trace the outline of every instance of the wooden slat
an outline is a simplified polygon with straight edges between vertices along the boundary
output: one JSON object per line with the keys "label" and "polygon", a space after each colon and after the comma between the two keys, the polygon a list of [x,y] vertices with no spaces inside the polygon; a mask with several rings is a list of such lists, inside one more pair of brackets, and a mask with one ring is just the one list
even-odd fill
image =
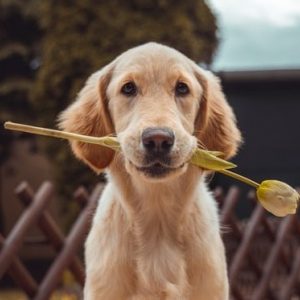
{"label": "wooden slat", "polygon": [[292,268],[290,273],[283,287],[280,295],[280,299],[283,300],[290,300],[293,293],[294,292],[299,292],[300,289],[296,290],[295,288],[296,286],[300,286],[299,280],[300,270],[300,249],[298,249],[296,253],[295,258],[290,256],[290,260],[292,260]]}
{"label": "wooden slat", "polygon": [[223,207],[221,212],[220,221],[222,225],[227,223],[229,219],[230,219],[237,202],[238,202],[240,193],[239,189],[235,186],[232,186],[229,190],[224,200],[224,202]]}
{"label": "wooden slat", "polygon": [[[53,219],[50,214],[46,211],[44,211],[39,218],[38,225],[41,230],[47,238],[48,242],[50,242],[56,251],[56,252],[60,252],[64,246],[65,238],[62,232]],[[70,268],[71,271],[74,275],[77,281],[83,286],[85,278],[83,266],[79,258],[74,255],[71,259]],[[27,186],[17,190],[16,194],[23,204],[27,207],[32,203],[34,196],[33,191]],[[82,189],[79,190],[82,191]]]}
{"label": "wooden slat", "polygon": [[[11,264],[7,272],[8,274],[20,288],[24,290],[26,294],[30,297],[33,297],[36,293],[38,289],[38,285],[34,278],[31,275],[23,264],[19,259],[18,257],[14,256],[12,256]],[[4,237],[0,234],[0,247],[2,248],[5,243],[5,241]]]}
{"label": "wooden slat", "polygon": [[[252,190],[247,199],[241,199],[239,188],[231,187],[227,193],[220,188],[215,191],[215,196],[221,208],[220,219],[222,226],[229,226],[230,232],[224,231],[225,241],[234,242],[232,245],[238,249],[231,248],[230,261],[228,266],[232,300],[290,300],[294,295],[300,296],[299,280],[300,272],[300,241],[298,237],[300,232],[300,225],[299,216],[291,216],[281,219],[271,218],[255,200],[255,195]],[[53,188],[50,183],[44,183],[35,195],[26,183],[22,183],[17,192],[19,198],[25,204],[26,208],[6,240],[0,235],[0,278],[6,272],[20,288],[24,290],[31,299],[44,300],[48,299],[60,280],[64,270],[69,269],[82,286],[84,282],[84,272],[81,260],[77,257],[77,253],[84,240],[90,226],[91,216],[95,209],[103,187],[102,185],[97,185],[90,198],[84,188],[79,188],[74,194],[74,200],[78,202],[82,209],[68,236],[66,238],[55,221],[44,208],[51,197]],[[17,256],[18,251],[22,245],[30,226],[37,224],[58,254],[39,286]],[[247,223],[238,219],[235,212],[238,201],[251,201],[252,198],[255,207]],[[264,237],[267,241],[267,249],[269,253],[264,261],[257,260],[255,250]],[[279,267],[288,273],[282,278],[275,272]],[[272,284],[280,279],[283,286],[278,290],[278,286]],[[248,286],[247,276],[251,275],[249,283],[252,286]],[[253,284],[258,282],[252,293]]]}
{"label": "wooden slat", "polygon": [[[53,194],[53,185],[49,182],[44,182],[34,197],[34,201],[32,203],[23,213],[5,241],[0,254],[0,280],[4,274],[7,270],[11,263],[14,256],[16,255],[22,244],[26,234],[32,225],[35,224],[45,208]],[[27,188],[28,184],[24,182],[20,185],[19,189]]]}
{"label": "wooden slat", "polygon": [[38,292],[34,300],[44,300],[48,299],[60,280],[63,271],[67,268],[70,263],[70,258],[75,254],[82,243],[87,233],[88,227],[89,229],[91,218],[91,212],[94,211],[99,199],[99,195],[102,193],[103,185],[99,184],[94,190],[90,198],[86,207],[81,213],[73,226],[71,231],[66,239],[64,247],[58,255],[48,271],[41,284]]}
{"label": "wooden slat", "polygon": [[293,215],[287,217],[281,222],[279,230],[277,235],[276,240],[271,250],[271,252],[265,264],[263,272],[263,276],[260,281],[251,298],[253,300],[265,300],[266,292],[268,288],[273,272],[278,262],[278,258],[282,249],[285,240],[288,235],[292,223],[293,223],[295,216]]}
{"label": "wooden slat", "polygon": [[230,282],[234,283],[236,279],[243,264],[247,258],[247,256],[255,238],[255,235],[257,228],[260,224],[265,212],[263,208],[259,205],[257,205],[255,210],[251,217],[243,234],[243,237],[239,246],[231,263],[229,270],[229,278]]}

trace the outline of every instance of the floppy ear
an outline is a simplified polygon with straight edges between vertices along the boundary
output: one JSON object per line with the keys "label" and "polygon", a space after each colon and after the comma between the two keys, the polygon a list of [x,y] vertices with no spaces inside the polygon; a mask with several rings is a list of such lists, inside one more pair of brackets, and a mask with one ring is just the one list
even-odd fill
{"label": "floppy ear", "polygon": [[239,130],[236,125],[236,118],[222,91],[219,79],[210,72],[202,70],[197,66],[196,76],[203,89],[203,95],[200,104],[199,112],[198,113],[195,124],[195,135],[198,139],[201,142],[210,150],[220,151],[224,153],[224,158],[227,159],[235,155],[241,142],[241,135]]}
{"label": "floppy ear", "polygon": [[[101,70],[91,75],[83,88],[80,92],[75,102],[69,106],[66,110],[61,113],[59,117],[59,127],[63,130],[75,133],[86,135],[99,137],[112,134],[114,131],[111,119],[109,113],[106,92],[112,73],[112,68],[109,64]],[[94,170],[99,173],[108,166],[112,160],[114,155],[114,151],[105,147],[75,141],[71,141],[71,146],[73,151],[77,157],[85,162]]]}

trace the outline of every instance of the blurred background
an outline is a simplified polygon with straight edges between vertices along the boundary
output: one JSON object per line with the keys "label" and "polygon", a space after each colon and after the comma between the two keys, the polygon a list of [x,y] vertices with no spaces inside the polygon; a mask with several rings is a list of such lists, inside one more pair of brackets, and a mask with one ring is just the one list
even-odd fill
{"label": "blurred background", "polygon": [[[88,76],[128,48],[150,41],[156,41],[176,48],[206,68],[210,69],[221,78],[225,93],[236,114],[244,139],[239,155],[234,160],[239,166],[238,171],[257,181],[267,178],[277,178],[295,186],[300,184],[299,168],[300,136],[299,130],[300,90],[300,2],[296,0],[247,0],[243,1],[229,0],[152,0],[106,1],[84,0],[79,1],[61,0],[0,0],[0,231],[4,236],[9,233],[22,211],[22,207],[14,195],[15,188],[24,179],[35,189],[46,179],[55,182],[56,195],[50,205],[50,210],[64,231],[68,230],[80,208],[70,197],[77,186],[84,185],[89,192],[98,181],[103,181],[103,177],[96,175],[73,157],[67,142],[4,130],[2,124],[7,120],[54,128],[58,114],[73,101]],[[22,254],[26,259],[48,259],[52,256],[46,251],[37,250],[29,245],[23,247]],[[216,174],[211,181],[211,187],[221,186],[226,190],[230,185],[238,183]],[[238,217],[248,217],[250,210],[249,205],[244,201],[238,204]],[[241,184],[240,189],[245,192],[249,189]]]}

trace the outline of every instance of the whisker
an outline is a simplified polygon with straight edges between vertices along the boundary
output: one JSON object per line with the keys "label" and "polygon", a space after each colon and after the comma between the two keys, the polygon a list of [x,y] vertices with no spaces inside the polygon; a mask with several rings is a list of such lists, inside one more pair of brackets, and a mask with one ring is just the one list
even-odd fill
{"label": "whisker", "polygon": [[199,139],[197,139],[197,146],[202,149],[207,150],[208,150],[207,146]]}

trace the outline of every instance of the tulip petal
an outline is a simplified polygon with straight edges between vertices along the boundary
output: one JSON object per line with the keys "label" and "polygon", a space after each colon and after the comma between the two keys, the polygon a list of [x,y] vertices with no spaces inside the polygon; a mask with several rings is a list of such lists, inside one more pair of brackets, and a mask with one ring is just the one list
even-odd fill
{"label": "tulip petal", "polygon": [[297,209],[298,204],[300,197],[297,191],[290,186],[283,182],[276,180],[264,180],[259,186],[257,190],[257,197],[260,202],[266,210],[277,216],[283,217],[289,214],[295,214]]}
{"label": "tulip petal", "polygon": [[[190,163],[191,163],[205,169],[219,171],[217,170],[222,170],[234,168],[236,167],[236,165],[232,163],[222,159],[212,154],[213,153],[215,152],[211,151],[203,150],[198,148],[197,148],[194,153],[191,159],[190,158]],[[218,155],[220,155],[220,152],[217,152]]]}

